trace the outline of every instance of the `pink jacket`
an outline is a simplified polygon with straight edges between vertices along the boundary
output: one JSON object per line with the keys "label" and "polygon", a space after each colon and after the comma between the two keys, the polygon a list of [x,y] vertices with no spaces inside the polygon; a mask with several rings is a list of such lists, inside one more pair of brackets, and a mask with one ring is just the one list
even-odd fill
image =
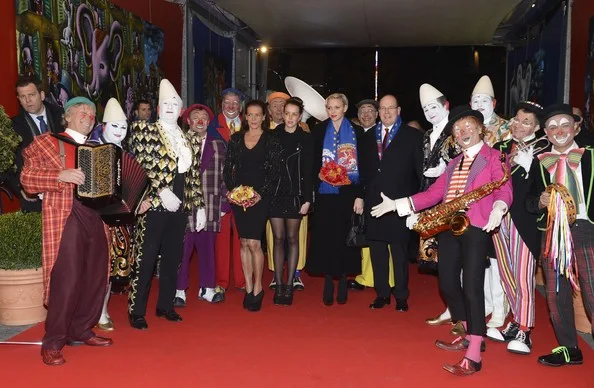
{"label": "pink jacket", "polygon": [[[500,158],[501,152],[493,149],[485,143],[479,152],[471,166],[465,190],[465,193],[474,190],[487,183],[500,180],[504,174]],[[494,201],[501,200],[510,208],[513,199],[511,173],[510,174],[510,179],[498,189],[493,191],[491,194],[472,204],[467,211],[468,216],[472,225],[479,228],[483,228],[488,222]],[[461,154],[450,161],[446,168],[445,172],[424,192],[413,195],[411,198],[417,212],[431,207],[441,202],[445,201],[451,177],[463,154]]]}

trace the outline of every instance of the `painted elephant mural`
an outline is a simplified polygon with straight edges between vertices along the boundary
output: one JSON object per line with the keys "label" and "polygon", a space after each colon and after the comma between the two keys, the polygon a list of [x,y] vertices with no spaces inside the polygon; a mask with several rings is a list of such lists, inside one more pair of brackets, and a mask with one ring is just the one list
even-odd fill
{"label": "painted elephant mural", "polygon": [[109,97],[116,97],[130,116],[135,101],[139,99],[152,99],[154,92],[151,85],[157,85],[163,75],[156,63],[163,48],[163,31],[107,0],[44,0],[37,2],[30,0],[0,0],[16,2],[16,16],[18,60],[19,74],[35,76],[42,80],[47,102],[62,105],[68,98],[81,95],[89,98],[97,104],[99,118]]}
{"label": "painted elephant mural", "polygon": [[86,92],[90,98],[95,99],[99,98],[104,102],[114,95],[101,96],[102,91],[110,90],[109,86],[111,86],[116,79],[121,61],[124,47],[121,24],[117,21],[112,21],[109,31],[104,31],[97,27],[99,23],[96,19],[96,15],[86,4],[82,4],[77,8],[76,23],[77,36],[80,42],[85,60],[87,64],[92,69],[92,77],[90,83],[77,79],[80,88]]}

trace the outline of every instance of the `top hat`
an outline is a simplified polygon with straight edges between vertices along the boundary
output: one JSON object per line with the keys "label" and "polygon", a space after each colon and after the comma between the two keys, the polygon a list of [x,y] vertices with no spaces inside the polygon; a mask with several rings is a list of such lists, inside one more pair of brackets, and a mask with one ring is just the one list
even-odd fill
{"label": "top hat", "polygon": [[463,105],[455,107],[451,110],[449,114],[449,118],[448,122],[444,128],[444,131],[451,134],[451,130],[454,124],[459,120],[466,117],[474,117],[478,119],[481,124],[484,120],[484,117],[480,111],[471,109],[469,105]]}

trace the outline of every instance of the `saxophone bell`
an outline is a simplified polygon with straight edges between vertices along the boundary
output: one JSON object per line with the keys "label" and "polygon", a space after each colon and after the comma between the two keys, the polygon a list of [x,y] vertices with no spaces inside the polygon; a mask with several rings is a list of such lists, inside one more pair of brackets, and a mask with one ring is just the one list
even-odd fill
{"label": "saxophone bell", "polygon": [[470,225],[470,221],[468,217],[464,211],[460,211],[453,215],[450,221],[449,225],[453,235],[458,236],[464,234]]}

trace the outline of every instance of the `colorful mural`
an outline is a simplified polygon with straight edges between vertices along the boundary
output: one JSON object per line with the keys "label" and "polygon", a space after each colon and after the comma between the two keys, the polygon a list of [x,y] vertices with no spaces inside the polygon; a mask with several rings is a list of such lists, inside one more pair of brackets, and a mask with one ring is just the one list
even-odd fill
{"label": "colorful mural", "polygon": [[17,45],[19,75],[35,75],[43,81],[47,100],[61,106],[72,96],[86,96],[97,103],[100,118],[106,101],[112,96],[119,100],[127,115],[131,120],[134,102],[138,99],[145,99],[157,103],[157,88],[162,75],[157,65],[157,60],[163,49],[164,35],[160,29],[105,0],[16,0]]}

